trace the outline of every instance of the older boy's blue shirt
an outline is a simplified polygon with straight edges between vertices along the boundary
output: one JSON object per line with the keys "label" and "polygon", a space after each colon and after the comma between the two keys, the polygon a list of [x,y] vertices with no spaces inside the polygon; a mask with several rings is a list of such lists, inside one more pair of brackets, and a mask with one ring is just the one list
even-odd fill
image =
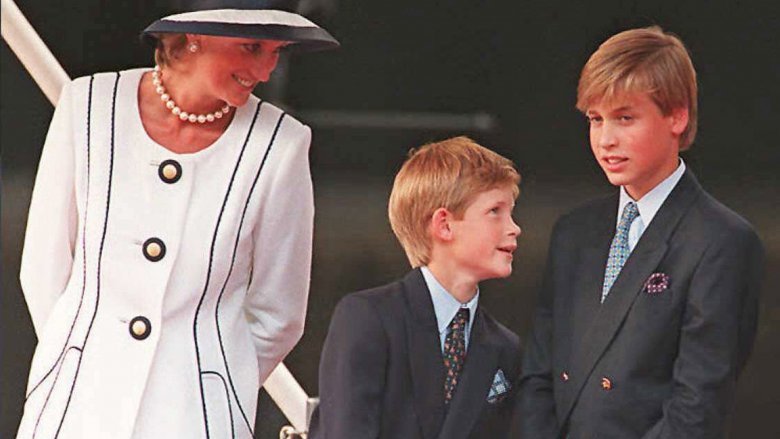
{"label": "older boy's blue shirt", "polygon": [[469,323],[466,325],[465,336],[466,349],[468,349],[470,334],[478,304],[479,292],[478,288],[475,295],[469,302],[462,304],[455,299],[436,279],[427,267],[421,267],[421,271],[431,296],[433,304],[439,332],[441,350],[443,350],[449,324],[455,316],[460,308],[469,308]]}
{"label": "older boy's blue shirt", "polygon": [[680,158],[678,167],[675,171],[645,195],[639,200],[633,200],[622,185],[620,188],[620,197],[616,224],[619,222],[621,214],[626,204],[633,201],[637,204],[639,215],[633,222],[629,230],[628,239],[629,249],[632,251],[646,229],[666,199],[683,176],[686,168],[684,161]]}

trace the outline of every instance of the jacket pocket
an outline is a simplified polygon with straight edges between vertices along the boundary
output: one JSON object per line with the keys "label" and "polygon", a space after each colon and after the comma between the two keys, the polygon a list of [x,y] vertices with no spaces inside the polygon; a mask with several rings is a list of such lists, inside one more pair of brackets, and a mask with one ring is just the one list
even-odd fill
{"label": "jacket pocket", "polygon": [[25,403],[23,417],[17,438],[25,438],[29,437],[46,438],[55,437],[63,422],[67,406],[74,388],[82,353],[79,347],[71,347],[63,353],[61,361],[55,365],[28,397]]}
{"label": "jacket pocket", "polygon": [[209,436],[213,438],[235,438],[235,427],[230,396],[226,381],[221,374],[211,371],[203,371],[201,375],[203,385],[204,397]]}

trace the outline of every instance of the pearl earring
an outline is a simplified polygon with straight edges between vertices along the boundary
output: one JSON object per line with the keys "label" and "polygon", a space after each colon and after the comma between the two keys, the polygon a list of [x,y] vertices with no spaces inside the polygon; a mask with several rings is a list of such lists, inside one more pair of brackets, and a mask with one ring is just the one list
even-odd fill
{"label": "pearl earring", "polygon": [[199,49],[199,44],[196,42],[191,42],[188,46],[188,50],[192,53],[194,53],[198,51]]}

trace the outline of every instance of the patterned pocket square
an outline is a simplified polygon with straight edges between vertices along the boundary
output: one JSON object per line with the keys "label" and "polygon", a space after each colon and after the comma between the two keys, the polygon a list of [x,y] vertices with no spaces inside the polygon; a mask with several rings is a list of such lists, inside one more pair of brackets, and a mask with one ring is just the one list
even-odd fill
{"label": "patterned pocket square", "polygon": [[511,388],[511,384],[507,381],[503,372],[500,368],[495,374],[487,399],[487,403],[494,404],[501,401],[504,398]]}
{"label": "patterned pocket square", "polygon": [[668,289],[670,285],[670,278],[667,274],[660,272],[656,272],[651,275],[646,281],[643,287],[643,292],[653,295],[662,293]]}

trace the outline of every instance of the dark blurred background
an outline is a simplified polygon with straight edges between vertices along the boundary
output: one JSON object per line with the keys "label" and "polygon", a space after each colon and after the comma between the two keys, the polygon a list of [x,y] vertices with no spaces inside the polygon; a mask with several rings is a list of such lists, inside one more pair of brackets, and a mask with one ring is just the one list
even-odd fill
{"label": "dark blurred background", "polygon": [[[343,43],[339,51],[288,58],[270,83],[255,91],[312,126],[314,133],[311,155],[317,209],[312,283],[306,334],[285,362],[310,395],[316,395],[319,354],[335,302],[348,292],[388,282],[409,270],[405,256],[393,237],[386,216],[386,204],[393,177],[410,148],[462,133],[514,160],[523,175],[522,192],[515,211],[523,231],[512,277],[483,284],[481,303],[518,334],[526,335],[551,228],[556,217],[587,199],[613,191],[590,155],[585,120],[574,107],[576,84],[580,68],[598,44],[612,34],[627,28],[657,24],[685,40],[699,74],[700,131],[692,150],[683,156],[708,191],[753,223],[767,248],[768,265],[755,350],[739,384],[731,431],[731,438],[780,438],[780,299],[777,294],[780,283],[780,154],[777,149],[780,136],[780,8],[775,1],[558,1],[398,0],[394,1],[310,0],[301,4],[308,16],[325,27]],[[27,209],[40,150],[53,109],[4,41],[2,49],[2,259],[0,437],[13,437],[20,418],[29,363],[36,341],[18,282],[18,269]],[[126,0],[17,1],[19,7],[72,77],[151,64],[151,51],[138,41],[138,31],[182,2]],[[257,430],[259,438],[275,438],[286,419],[262,391]]]}

